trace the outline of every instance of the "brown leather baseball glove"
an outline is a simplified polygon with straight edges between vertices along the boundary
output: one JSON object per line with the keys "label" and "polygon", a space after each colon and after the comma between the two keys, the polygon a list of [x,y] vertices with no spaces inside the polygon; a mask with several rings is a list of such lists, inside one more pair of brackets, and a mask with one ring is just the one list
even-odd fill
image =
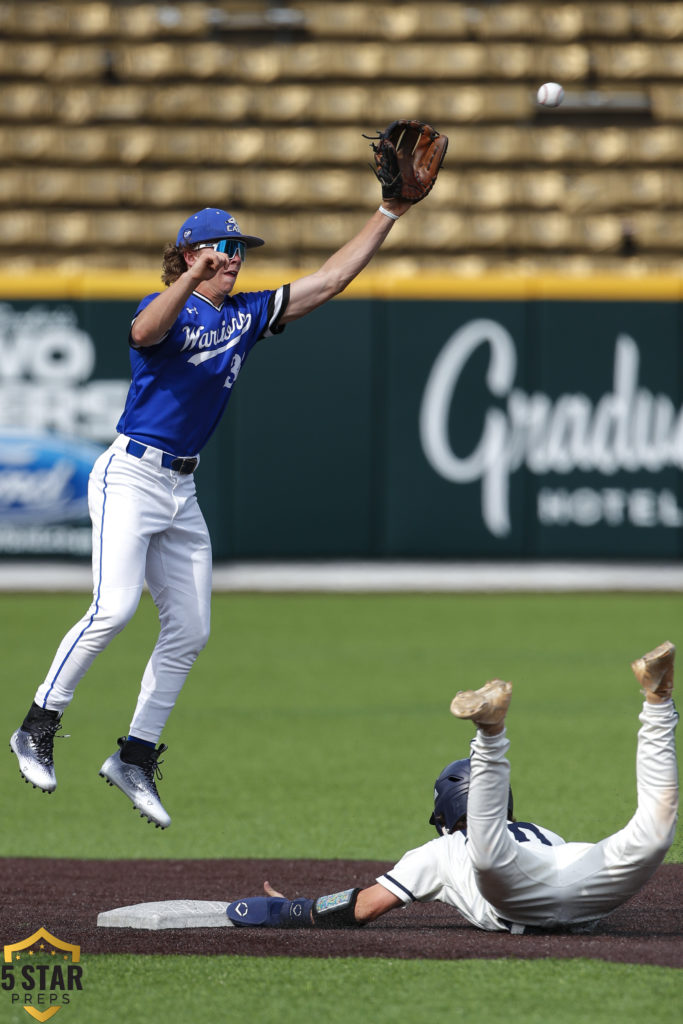
{"label": "brown leather baseball glove", "polygon": [[433,186],[445,155],[449,138],[425,123],[413,120],[396,120],[376,136],[363,136],[372,139],[371,146],[374,153],[374,172],[381,184],[383,199],[402,199],[414,204],[425,198]]}

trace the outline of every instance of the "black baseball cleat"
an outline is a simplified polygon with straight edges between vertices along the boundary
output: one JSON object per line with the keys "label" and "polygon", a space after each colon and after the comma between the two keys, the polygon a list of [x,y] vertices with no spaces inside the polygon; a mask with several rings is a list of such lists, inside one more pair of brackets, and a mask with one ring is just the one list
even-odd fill
{"label": "black baseball cleat", "polygon": [[99,773],[109,785],[118,787],[131,801],[142,817],[159,828],[165,829],[170,825],[171,819],[161,803],[154,778],[162,779],[159,757],[167,748],[163,743],[156,749],[121,737],[117,741],[120,749],[109,757],[102,766]]}
{"label": "black baseball cleat", "polygon": [[20,728],[13,733],[10,739],[10,749],[18,758],[20,773],[26,782],[47,793],[53,792],[57,785],[53,756],[53,747],[56,734],[62,727],[60,712],[42,708],[34,703],[31,707]]}

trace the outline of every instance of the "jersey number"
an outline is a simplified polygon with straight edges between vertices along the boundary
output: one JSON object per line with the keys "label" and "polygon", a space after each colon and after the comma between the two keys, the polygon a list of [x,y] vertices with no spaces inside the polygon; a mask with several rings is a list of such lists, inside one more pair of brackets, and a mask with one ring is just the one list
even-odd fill
{"label": "jersey number", "polygon": [[508,828],[518,843],[530,842],[528,835],[524,832],[530,832],[544,845],[553,845],[540,831],[534,824],[526,822],[513,822],[508,824]]}

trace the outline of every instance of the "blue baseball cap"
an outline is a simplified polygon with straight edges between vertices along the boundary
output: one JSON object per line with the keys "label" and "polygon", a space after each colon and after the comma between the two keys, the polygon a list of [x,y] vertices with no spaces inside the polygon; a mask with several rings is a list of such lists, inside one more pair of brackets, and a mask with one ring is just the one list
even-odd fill
{"label": "blue baseball cap", "polygon": [[226,238],[232,238],[244,241],[247,248],[253,248],[265,244],[263,239],[254,236],[244,235],[240,230],[234,217],[224,210],[212,208],[205,208],[190,216],[182,225],[179,230],[176,241],[177,246],[189,246],[204,242],[208,242]]}

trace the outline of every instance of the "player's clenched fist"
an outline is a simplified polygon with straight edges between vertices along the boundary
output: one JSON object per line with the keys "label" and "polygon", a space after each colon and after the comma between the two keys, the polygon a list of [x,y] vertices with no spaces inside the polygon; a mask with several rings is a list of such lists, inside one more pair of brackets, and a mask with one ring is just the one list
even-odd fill
{"label": "player's clenched fist", "polygon": [[193,278],[198,281],[211,279],[221,270],[227,269],[232,259],[225,253],[219,252],[210,247],[191,254],[195,259],[188,259],[188,266]]}

